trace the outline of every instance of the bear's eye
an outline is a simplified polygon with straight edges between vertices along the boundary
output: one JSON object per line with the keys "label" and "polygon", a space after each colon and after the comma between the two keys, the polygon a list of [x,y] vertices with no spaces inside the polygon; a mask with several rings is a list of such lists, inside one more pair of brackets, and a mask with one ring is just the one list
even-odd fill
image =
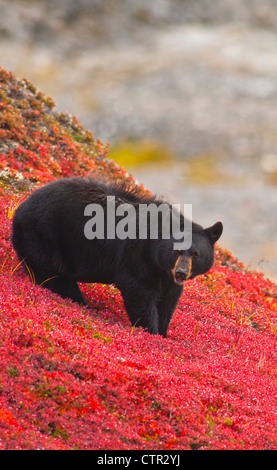
{"label": "bear's eye", "polygon": [[191,257],[195,259],[197,259],[199,257],[199,253],[195,250],[194,249],[191,253]]}

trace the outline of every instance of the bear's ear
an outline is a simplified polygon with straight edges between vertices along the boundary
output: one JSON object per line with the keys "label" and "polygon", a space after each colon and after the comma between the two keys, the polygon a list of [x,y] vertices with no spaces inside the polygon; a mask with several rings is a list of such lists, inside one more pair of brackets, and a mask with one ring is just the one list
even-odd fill
{"label": "bear's ear", "polygon": [[205,234],[206,233],[213,244],[219,239],[223,231],[223,225],[221,222],[217,222],[212,226],[205,229],[204,230]]}

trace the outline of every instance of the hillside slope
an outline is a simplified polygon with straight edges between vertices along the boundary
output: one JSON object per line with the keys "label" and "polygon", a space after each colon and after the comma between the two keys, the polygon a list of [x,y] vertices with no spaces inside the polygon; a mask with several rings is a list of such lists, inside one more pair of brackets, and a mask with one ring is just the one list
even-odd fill
{"label": "hillside slope", "polygon": [[14,210],[32,189],[52,179],[62,176],[93,174],[104,179],[127,179],[131,185],[135,183],[132,177],[107,158],[107,150],[71,116],[55,113],[53,102],[27,81],[17,81],[13,75],[0,68],[0,219],[0,449],[277,449],[276,346],[277,316],[277,286],[256,272],[250,272],[228,252],[217,246],[215,265],[209,273],[187,283],[169,330],[168,338],[154,337],[143,330],[131,327],[123,306],[120,293],[112,286],[96,285],[81,285],[82,289],[93,310],[73,304],[32,283],[18,263],[10,242],[11,222]]}

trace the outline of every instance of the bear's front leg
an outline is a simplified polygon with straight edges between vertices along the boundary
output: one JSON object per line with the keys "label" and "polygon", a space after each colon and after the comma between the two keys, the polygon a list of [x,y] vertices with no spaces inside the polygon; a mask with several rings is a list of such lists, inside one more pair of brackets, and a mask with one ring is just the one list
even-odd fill
{"label": "bear's front leg", "polygon": [[179,299],[183,291],[183,287],[171,283],[167,286],[164,286],[163,294],[161,299],[158,304],[157,308],[158,312],[158,328],[159,334],[165,337],[167,336],[167,331]]}
{"label": "bear's front leg", "polygon": [[140,327],[140,326],[148,330],[149,333],[155,335],[159,333],[158,326],[158,313],[155,301],[155,297],[152,292],[148,292],[146,289],[139,286],[133,286],[132,288],[126,289],[121,290],[122,295],[124,302],[125,308],[131,322],[132,326]]}

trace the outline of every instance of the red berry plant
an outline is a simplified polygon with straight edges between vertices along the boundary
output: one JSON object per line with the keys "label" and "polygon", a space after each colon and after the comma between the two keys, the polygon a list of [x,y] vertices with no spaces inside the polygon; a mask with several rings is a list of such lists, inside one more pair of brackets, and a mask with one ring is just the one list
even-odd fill
{"label": "red berry plant", "polygon": [[0,332],[0,449],[156,449],[160,450],[179,449],[277,449],[277,353],[276,344],[277,322],[277,286],[260,273],[250,271],[229,253],[217,246],[215,265],[208,274],[187,282],[171,324],[167,338],[152,336],[140,328],[132,328],[125,312],[120,293],[115,287],[98,284],[80,286],[92,308],[82,307],[58,296],[38,285],[27,276],[14,254],[10,239],[13,213],[18,204],[36,187],[58,177],[90,174],[106,180],[127,180],[130,185],[137,184],[128,173],[107,158],[107,149],[79,124],[75,117],[55,112],[54,103],[26,80],[18,81],[12,74],[0,69]]}

